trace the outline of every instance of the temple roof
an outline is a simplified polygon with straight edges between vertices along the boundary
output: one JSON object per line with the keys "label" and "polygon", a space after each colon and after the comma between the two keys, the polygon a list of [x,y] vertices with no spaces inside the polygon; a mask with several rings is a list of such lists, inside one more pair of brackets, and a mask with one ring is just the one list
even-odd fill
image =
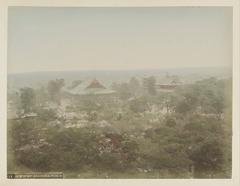
{"label": "temple roof", "polygon": [[84,81],[80,84],[74,88],[70,89],[69,89],[66,91],[74,95],[95,95],[112,94],[117,92],[108,88],[107,88],[101,84],[98,80],[94,79],[95,80],[90,81],[90,84],[89,81]]}
{"label": "temple roof", "polygon": [[97,89],[95,88],[100,89],[107,89],[96,79],[95,79],[85,88],[88,89],[93,89],[91,88]]}

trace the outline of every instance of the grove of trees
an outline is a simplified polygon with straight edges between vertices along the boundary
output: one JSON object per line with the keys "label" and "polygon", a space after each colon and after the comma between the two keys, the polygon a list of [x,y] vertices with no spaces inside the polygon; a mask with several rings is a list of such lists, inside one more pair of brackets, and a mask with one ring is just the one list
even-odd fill
{"label": "grove of trees", "polygon": [[[13,120],[8,120],[8,151],[11,155],[8,164],[8,170],[15,171],[53,171],[64,172],[66,177],[95,178],[231,178],[231,144],[232,140],[231,97],[231,79],[222,79],[210,78],[199,81],[193,84],[179,86],[173,93],[158,93],[155,89],[156,80],[152,77],[143,79],[142,85],[138,80],[133,78],[127,83],[113,85],[118,94],[116,95],[121,103],[115,103],[109,99],[100,100],[91,98],[74,102],[78,109],[89,113],[88,121],[90,125],[80,128],[64,128],[64,119],[59,126],[49,124],[57,118],[55,111],[50,109],[47,113],[38,108],[38,117]],[[25,88],[20,90],[20,99],[25,113],[38,106],[36,102],[41,94],[33,89]],[[61,89],[64,85],[64,80],[50,81],[44,94],[49,95],[49,99],[59,102]],[[160,108],[167,108],[167,113],[163,114],[151,110],[152,107]],[[98,125],[103,120],[111,124],[108,130]],[[138,94],[141,89],[147,90],[146,94]],[[116,112],[120,109],[121,113]]]}

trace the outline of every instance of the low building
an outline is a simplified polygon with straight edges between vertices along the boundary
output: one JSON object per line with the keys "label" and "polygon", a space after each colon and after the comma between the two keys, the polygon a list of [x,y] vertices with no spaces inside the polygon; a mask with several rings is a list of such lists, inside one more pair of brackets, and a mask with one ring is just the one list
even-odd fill
{"label": "low building", "polygon": [[157,90],[160,92],[173,92],[176,88],[178,85],[172,84],[158,84],[157,86]]}
{"label": "low building", "polygon": [[168,75],[164,77],[159,80],[157,85],[156,86],[158,92],[173,92],[176,88],[182,84],[182,83],[179,78],[178,76],[170,76]]}

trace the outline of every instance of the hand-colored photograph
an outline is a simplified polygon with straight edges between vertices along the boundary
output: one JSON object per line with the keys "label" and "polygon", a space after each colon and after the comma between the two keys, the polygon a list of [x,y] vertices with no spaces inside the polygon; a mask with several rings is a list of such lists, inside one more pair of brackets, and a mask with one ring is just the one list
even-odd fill
{"label": "hand-colored photograph", "polygon": [[32,178],[93,179],[183,179],[199,179],[232,178],[232,33],[233,15],[231,7],[20,7],[8,7],[7,103],[7,178],[12,179]]}

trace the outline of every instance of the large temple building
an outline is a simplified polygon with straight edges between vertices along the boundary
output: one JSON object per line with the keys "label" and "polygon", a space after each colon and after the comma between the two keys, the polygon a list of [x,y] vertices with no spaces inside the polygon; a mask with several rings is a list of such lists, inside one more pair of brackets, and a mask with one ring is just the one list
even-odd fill
{"label": "large temple building", "polygon": [[115,91],[108,88],[107,88],[103,85],[96,79],[95,79],[86,85],[86,82],[84,83],[79,84],[78,86],[68,91],[69,92],[74,95],[109,95],[117,93]]}

